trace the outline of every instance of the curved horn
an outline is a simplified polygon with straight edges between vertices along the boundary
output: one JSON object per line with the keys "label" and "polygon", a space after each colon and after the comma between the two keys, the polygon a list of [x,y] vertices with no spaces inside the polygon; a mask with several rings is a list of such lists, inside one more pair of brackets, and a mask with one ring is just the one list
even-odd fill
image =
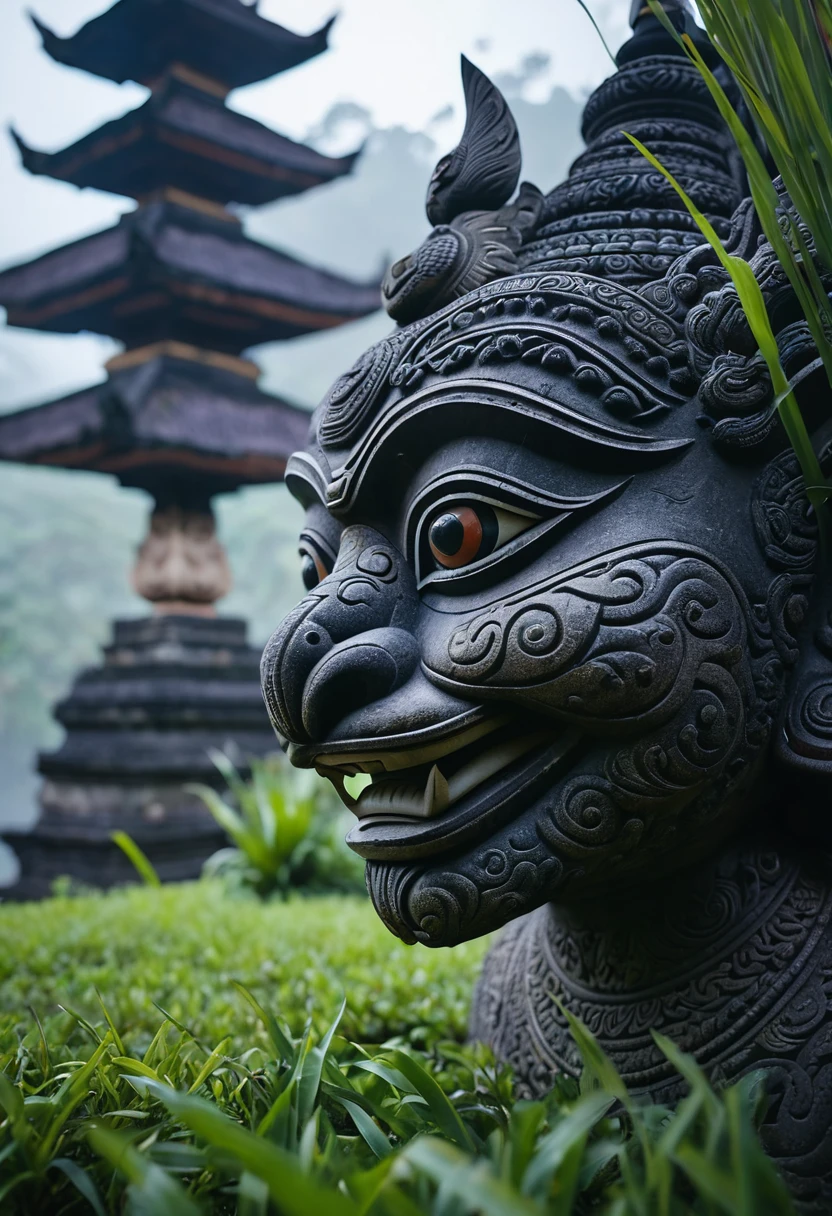
{"label": "curved horn", "polygon": [[503,95],[489,79],[463,55],[460,60],[467,114],[465,127],[459,144],[450,154],[440,159],[429,184],[426,205],[427,218],[434,226],[448,223],[462,212],[470,210],[496,210],[510,198],[518,183],[521,167],[521,154],[519,136],[515,120]]}

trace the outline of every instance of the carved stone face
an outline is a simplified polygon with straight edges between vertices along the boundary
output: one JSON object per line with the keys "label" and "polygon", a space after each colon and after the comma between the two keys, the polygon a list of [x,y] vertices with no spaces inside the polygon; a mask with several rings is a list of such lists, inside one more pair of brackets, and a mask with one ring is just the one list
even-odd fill
{"label": "carved stone face", "polygon": [[[264,689],[272,719],[295,764],[313,765],[334,780],[358,816],[348,841],[368,862],[368,885],[381,918],[403,939],[445,946],[488,931],[545,901],[586,899],[682,866],[710,850],[734,828],[765,772],[770,730],[784,698],[784,669],[795,659],[794,636],[807,607],[799,579],[811,570],[816,540],[793,459],[786,453],[769,464],[724,462],[702,427],[678,300],[666,289],[641,292],[579,274],[535,273],[494,282],[380,342],[337,382],[314,416],[309,447],[291,460],[286,482],[309,511],[301,542],[308,594],[277,630],[263,656]],[[373,776],[356,800],[348,776]]]}

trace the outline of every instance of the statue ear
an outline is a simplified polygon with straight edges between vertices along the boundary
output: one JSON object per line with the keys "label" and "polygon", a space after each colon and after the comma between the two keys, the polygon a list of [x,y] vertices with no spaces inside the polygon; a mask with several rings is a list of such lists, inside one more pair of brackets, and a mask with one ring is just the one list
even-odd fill
{"label": "statue ear", "polygon": [[775,735],[775,754],[793,773],[816,779],[823,784],[832,780],[832,576],[827,572],[821,572],[816,583],[800,647],[800,656],[792,678],[792,688]]}

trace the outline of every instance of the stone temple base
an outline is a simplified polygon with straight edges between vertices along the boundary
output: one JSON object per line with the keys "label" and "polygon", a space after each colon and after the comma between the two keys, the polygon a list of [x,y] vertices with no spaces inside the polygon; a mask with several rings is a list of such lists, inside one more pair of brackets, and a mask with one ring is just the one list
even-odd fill
{"label": "stone temple base", "polygon": [[208,754],[211,749],[225,750],[244,773],[248,757],[277,750],[277,743],[268,721],[259,687],[259,650],[247,644],[245,621],[233,619],[167,615],[115,623],[113,643],[105,648],[103,666],[82,672],[66,700],[57,706],[56,717],[66,730],[66,739],[58,751],[40,756],[38,768],[45,778],[40,792],[41,818],[29,832],[5,832],[4,838],[18,856],[22,872],[16,885],[1,892],[5,899],[36,899],[48,895],[55,879],[64,875],[84,884],[104,888],[136,880],[135,869],[110,838],[112,831],[125,830],[142,847],[165,882],[197,878],[205,859],[228,841],[199,799],[182,788],[188,782],[223,784]]}

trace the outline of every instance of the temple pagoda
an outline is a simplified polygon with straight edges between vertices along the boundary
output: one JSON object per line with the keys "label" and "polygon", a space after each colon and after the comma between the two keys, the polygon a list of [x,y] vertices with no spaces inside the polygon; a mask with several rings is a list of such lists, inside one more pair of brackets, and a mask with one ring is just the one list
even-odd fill
{"label": "temple pagoda", "polygon": [[139,205],[109,228],[0,273],[0,298],[10,325],[53,332],[93,331],[119,339],[126,349],[109,361],[103,384],[0,417],[0,460],[109,473],[123,485],[144,489],[154,500],[147,537],[139,550],[132,583],[154,608],[143,620],[117,621],[102,666],[83,672],[55,713],[67,736],[58,751],[39,756],[41,817],[31,833],[5,833],[22,863],[14,898],[46,895],[55,876],[67,874],[99,886],[129,878],[131,868],[109,837],[119,827],[138,840],[165,879],[192,877],[223,838],[199,802],[183,790],[184,783],[216,779],[208,749],[233,747],[241,758],[275,748],[258,687],[259,652],[247,644],[245,622],[217,616],[214,605],[231,588],[227,561],[215,533],[211,501],[216,494],[281,480],[287,457],[305,438],[307,414],[258,388],[258,366],[243,354],[248,347],[330,328],[371,313],[379,306],[379,285],[353,282],[248,238],[228,204],[261,204],[313,188],[350,172],[356,157],[329,158],[227,108],[227,92],[289,69],[325,51],[331,22],[309,36],[299,36],[264,18],[241,0],[122,0],[65,39],[35,20],[45,51],[56,61],[119,82],[134,80],[151,90],[146,103],[55,153],[34,150],[13,132],[24,164],[30,172],[134,198]]}

